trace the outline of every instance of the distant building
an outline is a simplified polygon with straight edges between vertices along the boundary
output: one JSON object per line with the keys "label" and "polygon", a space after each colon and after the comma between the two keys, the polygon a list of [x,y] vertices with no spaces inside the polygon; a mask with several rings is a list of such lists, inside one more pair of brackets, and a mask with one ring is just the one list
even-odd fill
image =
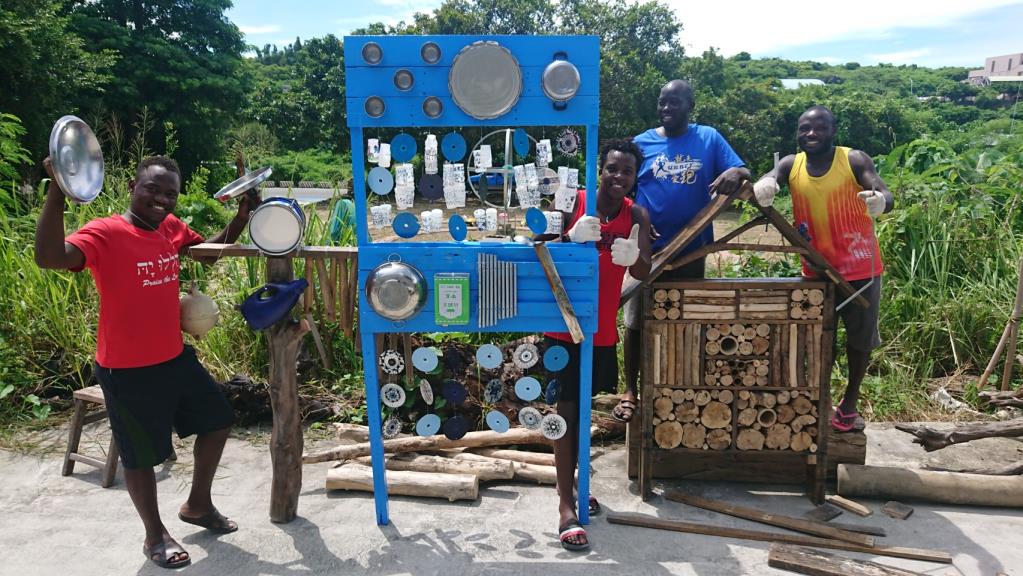
{"label": "distant building", "polygon": [[798,89],[805,86],[821,86],[825,85],[824,81],[817,79],[779,79],[783,89],[792,90]]}
{"label": "distant building", "polygon": [[1016,53],[1007,55],[989,57],[985,59],[985,64],[983,69],[969,71],[968,76],[968,82],[973,85],[987,85],[992,77],[1023,77],[1023,53]]}

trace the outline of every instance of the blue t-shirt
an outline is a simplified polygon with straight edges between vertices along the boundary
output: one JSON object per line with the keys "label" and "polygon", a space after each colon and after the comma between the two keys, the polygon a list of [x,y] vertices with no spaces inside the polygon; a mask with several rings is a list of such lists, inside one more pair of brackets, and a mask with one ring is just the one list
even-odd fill
{"label": "blue t-shirt", "polygon": [[[744,162],[740,159],[720,133],[708,126],[690,123],[683,136],[668,138],[658,135],[657,129],[650,129],[634,138],[635,143],[642,149],[644,158],[638,177],[637,203],[648,210],[650,218],[660,237],[652,246],[655,252],[664,247],[710,200],[709,185],[728,168],[744,166]],[[709,227],[687,246],[682,253],[688,252],[713,241],[713,228]]]}

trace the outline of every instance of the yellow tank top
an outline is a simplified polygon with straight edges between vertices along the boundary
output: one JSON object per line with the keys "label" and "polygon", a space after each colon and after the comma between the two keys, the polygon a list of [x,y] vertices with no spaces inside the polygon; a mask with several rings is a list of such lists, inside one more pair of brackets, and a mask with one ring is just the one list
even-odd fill
{"label": "yellow tank top", "polygon": [[[866,205],[857,195],[862,189],[855,177],[848,159],[850,147],[836,147],[834,159],[828,172],[819,177],[811,176],[807,170],[805,152],[798,153],[790,170],[788,182],[793,201],[793,211],[797,230],[806,237],[817,251],[849,281],[860,280],[880,275],[883,270],[879,247],[873,228],[873,220],[866,212]],[[803,260],[803,276],[811,277],[815,275]]]}

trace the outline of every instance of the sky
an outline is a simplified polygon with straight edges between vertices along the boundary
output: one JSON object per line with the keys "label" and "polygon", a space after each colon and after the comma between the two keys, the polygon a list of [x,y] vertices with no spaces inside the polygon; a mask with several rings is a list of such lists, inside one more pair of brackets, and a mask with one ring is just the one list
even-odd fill
{"label": "sky", "polygon": [[[674,9],[684,28],[680,38],[688,55],[698,55],[711,46],[728,56],[744,51],[756,58],[768,57],[836,63],[855,62],[866,65],[880,63],[982,68],[985,57],[1023,52],[1023,0],[861,0],[847,3],[793,0],[786,2],[660,0]],[[228,18],[241,29],[250,45],[276,44],[283,47],[298,37],[304,39],[331,34],[342,36],[376,21],[393,25],[419,12],[429,12],[441,5],[442,0],[375,0],[351,2],[320,0],[234,0],[235,6],[227,12]],[[795,24],[801,17],[812,15],[819,21]]]}

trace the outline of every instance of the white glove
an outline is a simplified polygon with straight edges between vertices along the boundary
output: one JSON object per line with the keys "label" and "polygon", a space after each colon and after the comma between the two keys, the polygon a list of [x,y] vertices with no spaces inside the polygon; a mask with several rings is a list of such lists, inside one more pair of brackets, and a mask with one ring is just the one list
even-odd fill
{"label": "white glove", "polygon": [[868,215],[873,218],[876,218],[884,212],[886,203],[884,195],[880,192],[875,190],[864,190],[858,193],[859,198],[866,204],[866,210]]}
{"label": "white glove", "polygon": [[772,206],[775,195],[779,192],[779,187],[776,179],[772,177],[765,177],[756,182],[753,186],[755,198],[758,204],[763,207]]}
{"label": "white glove", "polygon": [[568,233],[570,240],[575,243],[595,242],[601,239],[600,223],[598,218],[594,216],[584,215],[575,223]]}
{"label": "white glove", "polygon": [[614,264],[625,267],[629,267],[637,261],[639,257],[639,248],[638,244],[639,224],[634,224],[627,239],[623,238],[619,238],[615,239],[611,247],[612,261]]}

